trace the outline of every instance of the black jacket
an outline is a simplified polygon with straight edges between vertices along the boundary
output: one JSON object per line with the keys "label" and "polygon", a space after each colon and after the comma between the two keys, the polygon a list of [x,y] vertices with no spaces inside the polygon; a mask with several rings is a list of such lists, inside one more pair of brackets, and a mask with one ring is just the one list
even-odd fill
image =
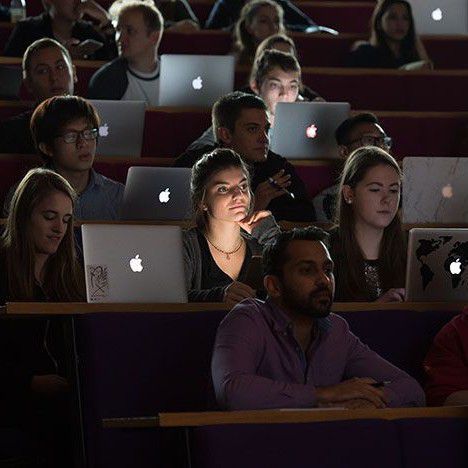
{"label": "black jacket", "polygon": [[30,130],[30,121],[33,111],[34,110],[30,110],[0,122],[0,153],[37,154]]}
{"label": "black jacket", "polygon": [[102,67],[91,77],[88,88],[88,99],[120,100],[125,93],[128,86],[127,69],[127,62],[125,58],[119,57]]}
{"label": "black jacket", "polygon": [[[286,173],[291,175],[291,184],[287,189],[295,195],[294,199],[286,195],[273,199],[267,207],[272,213],[277,220],[298,221],[315,221],[315,213],[312,203],[309,201],[307,191],[304,183],[297,174],[294,167],[283,157],[269,151],[265,162],[256,163],[251,166],[252,188],[253,192],[258,185],[274,175],[283,168]],[[191,167],[205,154],[214,150],[217,146],[208,146],[191,151],[188,151],[179,156],[175,162],[175,166],[180,167]]]}

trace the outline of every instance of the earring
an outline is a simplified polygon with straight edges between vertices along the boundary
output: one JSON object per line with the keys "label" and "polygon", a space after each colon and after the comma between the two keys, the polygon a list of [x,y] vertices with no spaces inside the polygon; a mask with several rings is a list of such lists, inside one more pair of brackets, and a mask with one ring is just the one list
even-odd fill
{"label": "earring", "polygon": [[346,201],[346,203],[351,204],[352,203],[352,199],[348,198]]}

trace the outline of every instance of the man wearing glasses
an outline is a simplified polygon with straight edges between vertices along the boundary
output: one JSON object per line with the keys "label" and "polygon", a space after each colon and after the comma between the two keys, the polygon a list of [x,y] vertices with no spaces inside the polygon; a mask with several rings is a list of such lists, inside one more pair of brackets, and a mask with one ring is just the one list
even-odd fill
{"label": "man wearing glasses", "polygon": [[[385,132],[381,126],[378,119],[374,114],[368,113],[362,113],[349,118],[342,122],[335,132],[335,138],[339,147],[339,154],[344,160],[355,150],[364,146],[377,146],[390,153],[392,144],[392,140]],[[328,222],[333,221],[336,198],[338,191],[338,183],[327,188],[314,197],[312,201],[315,209],[317,221]]]}
{"label": "man wearing glasses", "polygon": [[[46,100],[39,105],[34,112],[31,119],[31,133],[37,150],[45,162],[45,167],[52,169],[64,177],[79,195],[75,207],[75,218],[81,220],[117,220],[124,189],[123,184],[112,180],[96,172],[93,167],[97,143],[99,123],[99,117],[94,107],[85,99],[75,96],[56,96]],[[10,205],[6,203],[5,209]]]}

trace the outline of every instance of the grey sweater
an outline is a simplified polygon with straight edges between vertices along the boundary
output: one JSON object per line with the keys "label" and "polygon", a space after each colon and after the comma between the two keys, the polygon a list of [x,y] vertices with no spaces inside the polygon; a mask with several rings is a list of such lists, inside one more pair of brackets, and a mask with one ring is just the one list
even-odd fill
{"label": "grey sweater", "polygon": [[[191,291],[200,291],[202,278],[202,256],[197,234],[197,228],[193,228],[184,232],[183,238],[184,248],[184,259],[186,279],[189,301],[191,296]],[[272,216],[266,218],[257,226],[253,230],[251,235],[243,231],[241,233],[250,249],[252,255],[261,255],[263,245],[273,242],[280,229],[276,223],[274,217]],[[221,302],[223,299],[225,286],[222,286],[206,292],[210,299],[214,297]]]}

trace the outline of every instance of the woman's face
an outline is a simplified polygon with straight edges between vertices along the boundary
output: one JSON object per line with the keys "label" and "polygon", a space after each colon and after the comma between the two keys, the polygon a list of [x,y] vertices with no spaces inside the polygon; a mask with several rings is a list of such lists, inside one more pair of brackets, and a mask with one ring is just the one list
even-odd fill
{"label": "woman's face", "polygon": [[216,173],[211,177],[206,186],[204,199],[202,203],[202,209],[208,212],[209,217],[218,220],[236,222],[243,220],[248,214],[250,206],[250,187],[245,173],[240,168],[232,167],[220,171]]}
{"label": "woman's face", "polygon": [[280,20],[277,11],[274,7],[266,5],[258,9],[256,14],[250,24],[246,24],[246,29],[253,37],[257,43],[258,43],[271,36],[280,32]]}
{"label": "woman's face", "polygon": [[407,6],[401,3],[396,3],[391,6],[384,14],[382,17],[381,24],[382,29],[387,39],[393,41],[400,42],[406,37],[409,31],[411,23],[410,15]]}
{"label": "woman's face", "polygon": [[72,218],[72,202],[69,196],[59,191],[53,191],[41,201],[36,206],[31,213],[30,224],[32,239],[35,253],[40,254],[52,255],[56,252],[66,233]]}
{"label": "woman's face", "polygon": [[394,167],[382,164],[369,169],[363,179],[358,183],[354,189],[348,188],[349,193],[344,192],[345,200],[351,200],[351,206],[353,210],[355,223],[378,229],[385,229],[393,220],[398,210],[400,198],[400,178]]}

